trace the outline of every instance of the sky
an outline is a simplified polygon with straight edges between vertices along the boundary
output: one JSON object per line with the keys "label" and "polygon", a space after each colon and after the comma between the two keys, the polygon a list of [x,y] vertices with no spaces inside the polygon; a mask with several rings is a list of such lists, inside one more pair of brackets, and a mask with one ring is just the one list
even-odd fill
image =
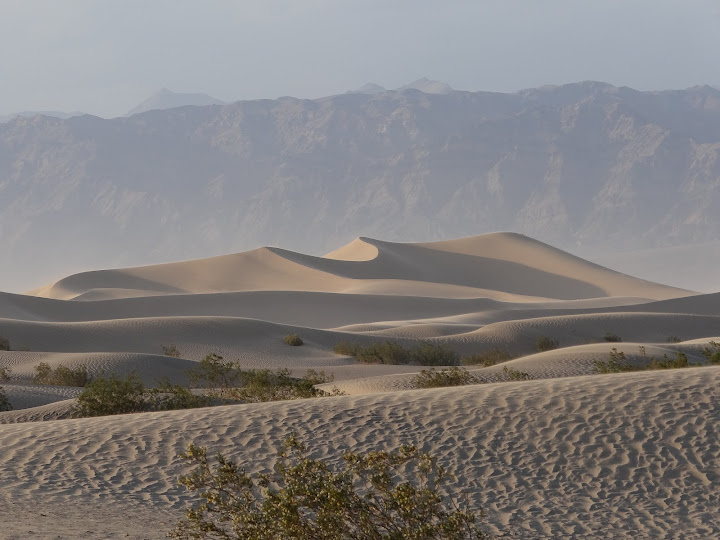
{"label": "sky", "polygon": [[464,90],[511,91],[548,84],[595,80],[646,90],[686,88],[698,84],[720,85],[720,0],[202,0],[0,0],[0,115],[27,110],[81,111],[106,117],[120,116],[164,86],[176,92],[203,92],[226,101],[290,96],[312,98],[342,93],[371,81],[391,89],[425,76]]}

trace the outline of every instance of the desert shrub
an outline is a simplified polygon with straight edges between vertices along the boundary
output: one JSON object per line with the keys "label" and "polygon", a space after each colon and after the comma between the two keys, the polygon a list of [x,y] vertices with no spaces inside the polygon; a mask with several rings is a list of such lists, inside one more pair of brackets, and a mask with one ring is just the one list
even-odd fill
{"label": "desert shrub", "polygon": [[353,356],[362,363],[395,365],[412,364],[430,366],[459,365],[458,354],[443,345],[424,341],[413,347],[404,347],[396,342],[386,341],[364,345],[360,345],[343,342],[336,344],[333,350],[337,353]]}
{"label": "desert shrub", "polygon": [[641,369],[640,367],[634,366],[628,362],[625,352],[619,351],[614,347],[609,354],[609,360],[605,361],[599,360],[594,361],[594,366],[593,371],[596,373],[615,373],[627,371],[635,371]]}
{"label": "desert shrub", "polygon": [[412,385],[416,388],[433,388],[440,387],[457,386],[482,383],[483,381],[463,368],[455,366],[438,370],[432,368],[428,370],[423,370],[412,379]]}
{"label": "desert shrub", "polygon": [[170,357],[177,358],[181,358],[181,353],[179,349],[176,345],[171,343],[169,346],[162,345],[161,347],[164,355]]}
{"label": "desert shrub", "polygon": [[32,380],[37,384],[60,386],[65,386],[84,387],[89,383],[90,379],[86,366],[82,366],[75,368],[69,368],[59,363],[54,369],[47,363],[42,362],[35,367],[35,375]]}
{"label": "desert shrub", "polygon": [[12,374],[11,369],[7,367],[0,367],[0,382],[9,382],[11,378]]}
{"label": "desert shrub", "polygon": [[679,351],[675,353],[675,358],[670,358],[666,353],[661,360],[650,356],[650,363],[645,365],[633,365],[629,363],[624,352],[619,352],[614,347],[609,354],[609,361],[594,361],[594,373],[613,373],[651,370],[674,369],[699,366],[700,364],[689,362],[687,355]]}
{"label": "desert shrub", "polygon": [[222,356],[213,353],[208,355],[194,368],[186,372],[188,378],[193,386],[214,389],[219,397],[225,399],[230,397],[231,390],[238,386],[241,375],[241,371],[237,366],[235,362],[229,361],[225,361]]}
{"label": "desert shrub", "polygon": [[0,389],[0,412],[7,411],[11,411],[13,408],[3,388],[1,386]]}
{"label": "desert shrub", "polygon": [[617,335],[613,333],[607,332],[606,332],[604,336],[604,340],[607,342],[622,342],[622,339]]}
{"label": "desert shrub", "polygon": [[667,342],[672,343],[678,343],[682,342],[682,339],[680,337],[676,336],[668,336],[666,339]]}
{"label": "desert shrub", "polygon": [[192,445],[181,456],[197,466],[193,473],[180,479],[180,483],[198,495],[201,500],[187,511],[186,516],[170,534],[173,538],[194,539],[216,538],[252,540],[287,539],[312,540],[351,539],[376,539],[455,540],[485,538],[476,514],[461,509],[446,487],[447,480],[451,478],[430,454],[421,452],[414,446],[403,446],[395,452],[375,451],[364,454],[345,452],[340,470],[336,472],[326,462],[309,458],[306,447],[293,435],[284,441],[273,473],[253,476],[221,454],[216,455],[217,465],[211,466],[206,448]]}
{"label": "desert shrub", "polygon": [[334,345],[333,350],[336,354],[350,356],[356,356],[358,351],[359,345],[346,341],[342,341]]}
{"label": "desert shrub", "polygon": [[489,367],[512,359],[512,357],[508,351],[497,348],[463,357],[461,360],[461,364],[466,365],[481,365],[484,367]]}
{"label": "desert shrub", "polygon": [[502,376],[505,381],[519,381],[530,380],[533,378],[529,373],[518,370],[514,368],[510,368],[507,367],[503,367]]}
{"label": "desert shrub", "polygon": [[690,367],[699,365],[700,364],[690,363],[686,354],[678,351],[676,353],[675,358],[671,358],[666,354],[663,355],[663,359],[661,360],[652,359],[651,363],[646,369],[676,369]]}
{"label": "desert shrub", "polygon": [[305,376],[301,378],[292,377],[289,369],[279,369],[274,371],[267,369],[257,370],[253,369],[244,371],[240,370],[241,385],[230,392],[233,399],[249,402],[261,402],[320,397],[334,394],[327,393],[314,387],[317,384],[332,382],[333,376],[327,377],[323,371],[317,372],[313,370],[308,370]]}
{"label": "desert shrub", "polygon": [[10,351],[10,343],[8,339],[1,336],[0,337],[0,351]]}
{"label": "desert shrub", "polygon": [[140,412],[148,410],[145,395],[145,389],[141,379],[132,373],[123,378],[113,375],[106,377],[98,377],[89,383],[77,399],[76,416],[87,417],[121,414]]}
{"label": "desert shrub", "polygon": [[559,346],[559,342],[550,338],[546,336],[540,336],[536,341],[536,348],[539,352],[543,352],[553,350]]}
{"label": "desert shrub", "polygon": [[284,337],[284,342],[289,345],[292,346],[302,346],[304,343],[302,339],[299,335],[300,334],[289,334]]}
{"label": "desert shrub", "polygon": [[720,364],[720,343],[714,341],[710,341],[707,347],[703,348],[702,353],[707,358],[710,363],[715,364]]}
{"label": "desert shrub", "polygon": [[116,375],[99,377],[90,382],[78,397],[74,416],[83,417],[89,417],[155,411],[194,408],[207,406],[212,404],[212,399],[208,396],[194,394],[186,387],[170,384],[166,379],[154,388],[146,389],[140,378],[133,374],[129,374],[123,378]]}

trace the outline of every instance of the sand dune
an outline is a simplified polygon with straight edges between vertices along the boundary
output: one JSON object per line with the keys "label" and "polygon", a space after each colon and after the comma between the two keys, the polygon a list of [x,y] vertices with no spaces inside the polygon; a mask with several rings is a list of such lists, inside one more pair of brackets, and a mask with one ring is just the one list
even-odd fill
{"label": "sand dune", "polygon": [[[684,538],[710,538],[720,535],[720,524],[715,509],[720,490],[716,467],[720,452],[714,428],[718,407],[715,390],[720,382],[720,369],[713,368],[560,379],[437,390],[400,392],[284,403],[232,406],[195,410],[0,426],[5,450],[0,456],[4,487],[5,531],[9,538],[23,538],[32,529],[39,538],[54,538],[63,522],[37,517],[70,513],[68,502],[87,510],[76,516],[76,524],[93,537],[161,538],[179,512],[186,495],[175,485],[175,478],[185,470],[176,455],[189,440],[228,454],[253,471],[268,471],[274,461],[274,446],[293,429],[308,442],[314,456],[337,460],[341,450],[350,447],[358,451],[395,447],[412,441],[435,453],[458,476],[472,504],[484,507],[492,530],[510,538],[674,537],[679,530]],[[153,527],[148,529],[146,519],[154,512]]]}
{"label": "sand dune", "polygon": [[[471,503],[485,508],[491,529],[503,538],[672,538],[710,538],[720,535],[715,509],[719,491],[716,467],[720,449],[714,429],[720,366],[594,376],[594,361],[606,359],[613,346],[635,361],[642,348],[648,357],[684,351],[693,362],[707,362],[701,350],[720,335],[720,293],[702,295],[617,273],[521,235],[496,233],[444,242],[404,244],[361,238],[320,258],[274,247],[194,261],[76,274],[23,295],[0,293],[0,336],[10,339],[12,351],[0,351],[0,366],[12,369],[12,380],[2,384],[15,410],[0,413],[0,473],[5,537],[162,538],[178,516],[186,497],[174,480],[185,469],[175,455],[190,440],[233,455],[252,471],[271,469],[275,445],[294,429],[310,443],[314,455],[336,460],[340,449],[366,450],[415,442],[438,455],[457,476]],[[334,374],[335,381],[323,388],[337,387],[349,396],[88,419],[67,419],[80,389],[32,384],[37,364],[85,366],[91,375],[136,373],[149,386],[165,376],[174,383],[185,383],[187,370],[211,352],[250,368],[290,368],[295,375],[312,368]],[[366,365],[332,351],[339,340],[365,344],[387,341],[413,346],[426,339],[466,356],[500,347],[516,358],[490,368],[468,368],[487,383],[450,389],[410,390],[420,365]],[[534,380],[502,383],[504,366],[529,373]],[[543,335],[559,341],[560,348],[538,354],[535,341]],[[305,345],[291,348],[282,339],[290,333],[300,333]],[[182,358],[163,357],[163,345],[176,344]],[[607,333],[622,337],[620,344],[604,341]]]}

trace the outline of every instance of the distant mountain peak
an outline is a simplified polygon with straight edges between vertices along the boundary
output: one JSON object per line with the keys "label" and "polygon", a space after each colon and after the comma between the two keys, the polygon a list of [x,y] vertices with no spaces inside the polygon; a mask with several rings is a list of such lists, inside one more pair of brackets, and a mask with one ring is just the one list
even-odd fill
{"label": "distant mountain peak", "polygon": [[351,90],[346,93],[351,94],[362,94],[371,95],[386,92],[387,89],[375,83],[369,82],[355,90]]}
{"label": "distant mountain peak", "polygon": [[451,86],[446,83],[429,79],[424,77],[417,80],[397,88],[398,91],[408,90],[412,89],[421,91],[422,92],[430,94],[449,94],[455,91]]}
{"label": "distant mountain peak", "polygon": [[223,105],[225,102],[203,93],[176,93],[164,87],[157,92],[139,104],[128,112],[125,116],[129,116],[153,110],[160,110],[186,106],[194,106]]}

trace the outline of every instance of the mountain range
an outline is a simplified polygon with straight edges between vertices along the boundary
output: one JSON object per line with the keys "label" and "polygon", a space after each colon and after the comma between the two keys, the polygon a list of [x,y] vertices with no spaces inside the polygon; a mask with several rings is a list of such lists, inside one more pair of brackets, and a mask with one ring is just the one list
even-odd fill
{"label": "mountain range", "polygon": [[17,117],[0,126],[0,290],[26,289],[78,270],[208,256],[270,245],[320,254],[363,234],[395,241],[433,240],[509,229],[582,254],[682,246],[717,241],[720,229],[720,90],[707,86],[674,91],[642,92],[595,81],[502,93],[449,91],[431,83],[427,92],[416,89],[356,92],[312,100],[289,98],[156,110],[108,120],[88,115],[63,119],[44,116]]}

